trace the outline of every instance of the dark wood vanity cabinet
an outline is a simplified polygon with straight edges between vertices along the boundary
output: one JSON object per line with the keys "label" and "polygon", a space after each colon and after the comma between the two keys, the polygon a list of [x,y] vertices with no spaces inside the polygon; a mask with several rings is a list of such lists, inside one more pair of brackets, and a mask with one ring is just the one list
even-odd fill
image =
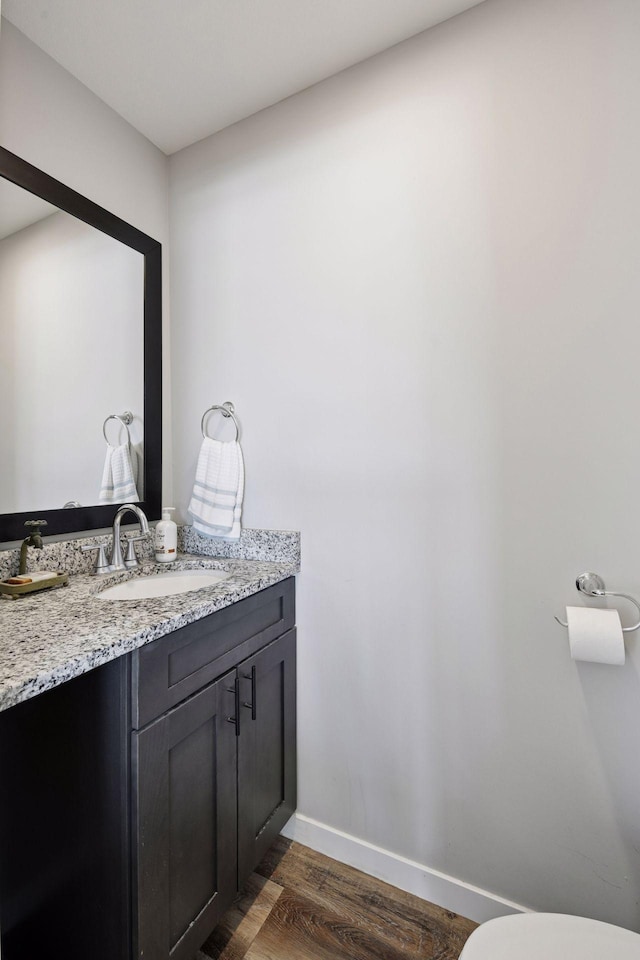
{"label": "dark wood vanity cabinet", "polygon": [[[90,715],[77,757],[72,742],[70,771],[84,758],[98,768],[81,790],[79,771],[49,783],[56,807],[75,823],[82,821],[81,836],[94,838],[96,850],[70,851],[60,857],[59,841],[49,842],[39,824],[27,844],[34,861],[30,872],[15,865],[23,890],[12,889],[12,867],[0,874],[4,960],[25,960],[52,943],[65,943],[65,960],[89,956],[96,960],[191,960],[294,810],[296,801],[296,648],[293,577],[151,643],[131,654],[7,712],[7,716],[25,707],[32,724],[45,724],[49,732],[37,743],[14,743],[21,721],[11,724],[13,761],[38,764],[55,743],[60,716],[75,712],[78,696]],[[49,906],[38,889],[38,856],[45,860],[47,872],[72,872],[76,861],[83,864],[85,883],[73,887],[74,902]],[[19,802],[0,786],[0,820],[9,812],[19,821]],[[12,844],[16,854],[30,825],[21,823]],[[99,784],[108,785],[111,808],[107,819]],[[11,835],[0,823],[0,855]],[[103,671],[102,709],[93,710]],[[0,762],[4,759],[2,717],[0,713]],[[20,917],[12,915],[11,902],[21,903]],[[106,866],[98,853],[109,849]],[[108,772],[99,757],[110,758]],[[89,881],[87,859],[95,874]],[[103,710],[110,698],[114,710]]]}
{"label": "dark wood vanity cabinet", "polygon": [[153,960],[191,960],[295,808],[296,784],[295,757],[295,632],[294,628],[226,674],[133,735],[132,754],[134,812],[133,831],[138,897],[136,930],[137,957]]}

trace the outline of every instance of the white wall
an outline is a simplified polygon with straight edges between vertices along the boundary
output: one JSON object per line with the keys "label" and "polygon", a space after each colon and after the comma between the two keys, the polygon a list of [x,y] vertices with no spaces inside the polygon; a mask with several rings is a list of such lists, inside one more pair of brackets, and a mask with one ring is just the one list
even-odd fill
{"label": "white wall", "polygon": [[[102,424],[111,413],[131,410],[135,415],[129,430],[134,458],[143,438],[143,318],[144,262],[143,255],[60,210],[0,241],[0,407],[4,424],[0,437],[0,512],[60,509],[73,499],[83,505],[98,504],[106,450]],[[125,442],[126,434],[114,420],[107,425],[106,433],[111,443]],[[143,500],[143,478],[139,470],[137,490]],[[96,357],[103,375],[96,376]]]}
{"label": "white wall", "polygon": [[[165,359],[164,366],[164,458],[163,485],[167,499],[172,496],[169,351],[168,220],[168,161],[163,153],[7,21],[2,19],[0,35],[0,144],[163,243],[163,284]],[[95,355],[95,370],[102,373],[101,358]]]}
{"label": "white wall", "polygon": [[300,810],[308,816],[435,869],[538,909],[583,913],[640,929],[640,650],[632,636],[626,668],[574,664],[553,615],[577,598],[572,583],[582,569],[596,569],[612,588],[640,593],[638,424],[640,157],[640,6],[636,0],[490,0],[471,11],[171,157],[172,300],[176,503],[185,517],[204,407],[231,398],[243,423],[247,470],[246,525],[302,529],[304,552],[299,588],[299,718]]}

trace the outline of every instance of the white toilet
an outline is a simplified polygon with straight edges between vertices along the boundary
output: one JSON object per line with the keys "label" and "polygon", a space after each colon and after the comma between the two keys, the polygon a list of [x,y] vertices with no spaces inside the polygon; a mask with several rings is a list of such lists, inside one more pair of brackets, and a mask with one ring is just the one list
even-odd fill
{"label": "white toilet", "polygon": [[586,918],[560,914],[530,913],[503,917],[491,920],[478,927],[469,938],[460,956],[460,960],[640,960],[640,934],[606,923]]}

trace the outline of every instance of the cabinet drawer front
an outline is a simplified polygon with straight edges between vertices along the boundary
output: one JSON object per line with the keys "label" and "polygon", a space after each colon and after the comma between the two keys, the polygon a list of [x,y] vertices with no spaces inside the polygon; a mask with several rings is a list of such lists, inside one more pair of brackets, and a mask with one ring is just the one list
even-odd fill
{"label": "cabinet drawer front", "polygon": [[294,596],[294,579],[290,578],[155,641],[134,652],[132,664],[132,713],[134,728],[142,727],[200,689],[292,627],[295,621]]}

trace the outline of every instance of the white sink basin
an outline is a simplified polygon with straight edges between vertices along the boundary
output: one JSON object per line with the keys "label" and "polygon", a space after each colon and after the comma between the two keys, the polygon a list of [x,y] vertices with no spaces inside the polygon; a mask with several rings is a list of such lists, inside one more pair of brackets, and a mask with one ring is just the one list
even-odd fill
{"label": "white sink basin", "polygon": [[230,574],[221,570],[193,569],[195,570],[183,570],[138,577],[105,589],[96,595],[100,600],[130,600],[155,598],[171,596],[201,589],[215,584],[228,578]]}

